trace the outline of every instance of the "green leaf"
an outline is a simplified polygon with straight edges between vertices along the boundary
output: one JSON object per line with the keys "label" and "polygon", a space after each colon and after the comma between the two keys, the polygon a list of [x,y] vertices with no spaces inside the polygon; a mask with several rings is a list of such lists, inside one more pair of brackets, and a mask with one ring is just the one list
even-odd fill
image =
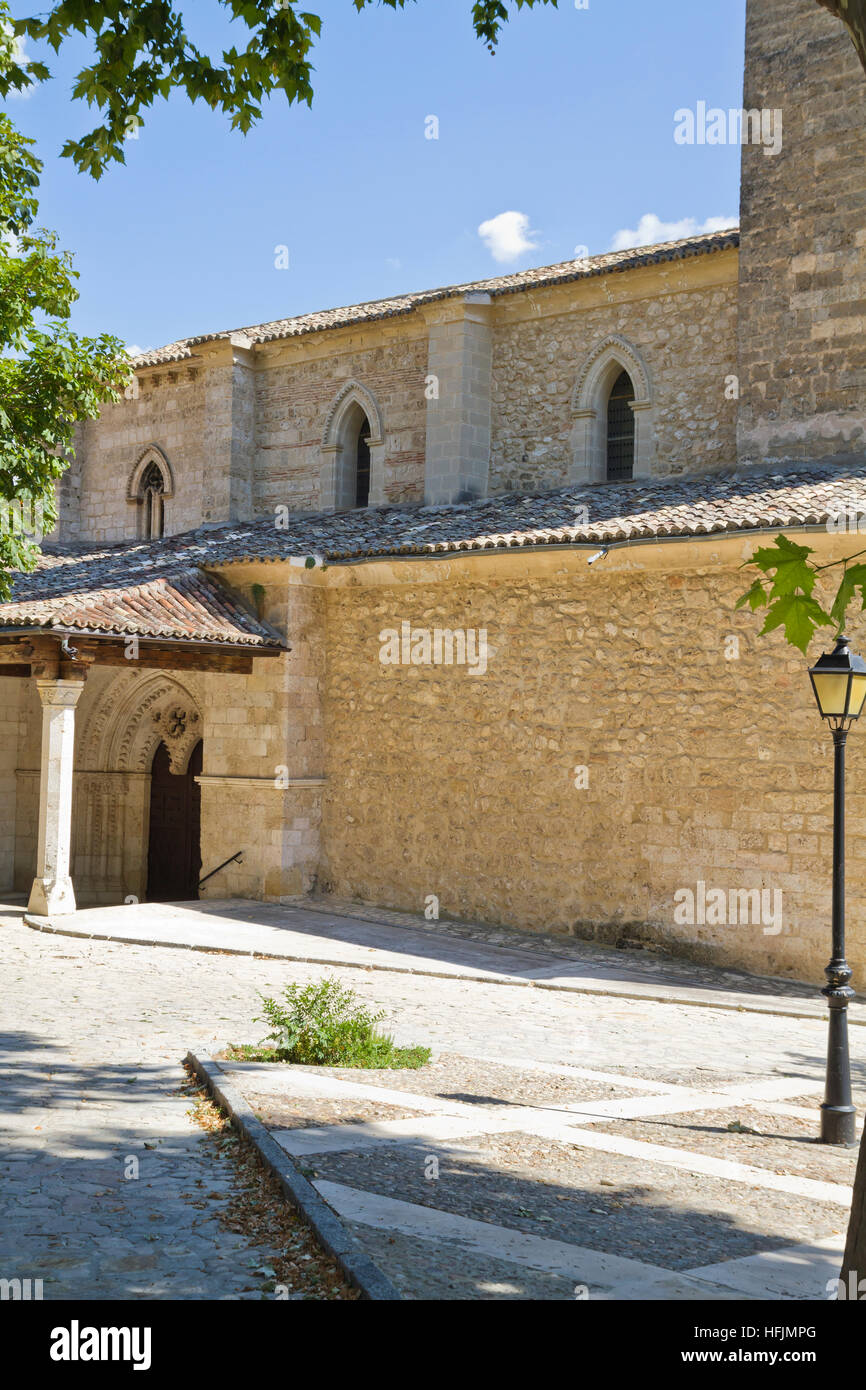
{"label": "green leaf", "polygon": [[846,566],[830,611],[830,615],[840,630],[843,626],[847,609],[857,590],[860,589],[861,601],[861,609],[866,607],[866,564],[861,563]]}
{"label": "green leaf", "polygon": [[752,611],[768,603],[768,596],[763,583],[760,579],[756,579],[747,591],[737,600],[735,608],[740,609],[748,603]]}
{"label": "green leaf", "polygon": [[815,584],[816,574],[813,566],[808,564],[808,556],[813,553],[811,547],[796,544],[781,534],[775,538],[773,546],[759,548],[752,557],[751,563],[764,572],[774,576],[770,594],[771,598],[793,594],[800,590],[806,594],[811,594]]}
{"label": "green leaf", "polygon": [[763,635],[784,624],[786,640],[805,654],[814,633],[819,626],[834,626],[833,621],[814,599],[806,595],[785,595],[777,599],[770,605],[762,631]]}
{"label": "green leaf", "polygon": [[[13,572],[31,570],[38,559],[37,534],[50,532],[56,520],[55,482],[71,460],[76,423],[98,416],[102,404],[119,399],[130,370],[121,341],[110,337],[82,338],[69,331],[69,314],[78,294],[70,255],[59,249],[54,232],[32,229],[39,207],[35,196],[41,164],[31,152],[32,142],[22,136],[5,113],[0,112],[0,502],[0,600],[8,597]],[[34,510],[42,514],[42,522],[29,526]]]}

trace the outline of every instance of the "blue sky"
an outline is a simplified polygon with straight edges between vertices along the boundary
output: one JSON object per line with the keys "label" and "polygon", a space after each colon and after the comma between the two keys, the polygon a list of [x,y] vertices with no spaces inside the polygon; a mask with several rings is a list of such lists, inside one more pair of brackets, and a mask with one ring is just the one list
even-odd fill
{"label": "blue sky", "polygon": [[[736,220],[740,154],[737,146],[682,146],[673,141],[674,110],[703,102],[725,108],[741,105],[745,0],[698,5],[692,0],[590,0],[587,10],[562,0],[559,9],[520,13],[508,25],[495,57],[473,36],[469,0],[420,0],[401,13],[376,7],[357,15],[350,0],[308,0],[325,22],[315,57],[317,94],[311,111],[272,99],[259,126],[246,137],[230,131],[225,118],[179,96],[154,107],[138,139],[127,142],[127,160],[96,184],[57,156],[64,139],[97,123],[94,114],[68,96],[74,74],[89,56],[83,42],[48,60],[56,79],[11,105],[11,114],[45,159],[40,218],[75,254],[81,292],[73,323],[80,332],[115,331],[126,343],[148,348],[185,336],[572,258],[578,245],[594,253],[610,249],[621,231],[654,233],[653,215],[678,235],[711,219]],[[237,41],[217,0],[178,0],[198,43],[216,50]],[[439,119],[439,139],[425,139],[428,116]]]}

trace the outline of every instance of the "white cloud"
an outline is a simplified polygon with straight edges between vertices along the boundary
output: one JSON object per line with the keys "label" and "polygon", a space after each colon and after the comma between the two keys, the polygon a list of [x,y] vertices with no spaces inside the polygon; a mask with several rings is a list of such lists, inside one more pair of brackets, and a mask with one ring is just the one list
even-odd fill
{"label": "white cloud", "polygon": [[[23,64],[31,61],[31,54],[26,51],[26,38],[22,36],[12,39],[12,57],[16,63]],[[7,95],[7,100],[23,100],[29,98],[36,89],[36,85],[32,83],[23,89],[11,89]],[[11,27],[8,23],[3,25],[4,32],[8,35]]]}
{"label": "white cloud", "polygon": [[647,213],[641,217],[636,229],[622,229],[616,233],[610,247],[611,252],[674,240],[730,228],[737,225],[737,217],[711,217],[700,223],[694,218],[689,217],[672,222],[662,222],[655,213]]}
{"label": "white cloud", "polygon": [[530,238],[534,235],[529,229],[529,219],[526,214],[515,211],[507,211],[480,224],[478,228],[478,233],[495,260],[502,263],[513,261],[528,252],[536,249],[538,243]]}
{"label": "white cloud", "polygon": [[126,344],[126,351],[129,357],[133,358],[144,355],[152,351],[152,348],[148,347],[142,347],[137,344]]}

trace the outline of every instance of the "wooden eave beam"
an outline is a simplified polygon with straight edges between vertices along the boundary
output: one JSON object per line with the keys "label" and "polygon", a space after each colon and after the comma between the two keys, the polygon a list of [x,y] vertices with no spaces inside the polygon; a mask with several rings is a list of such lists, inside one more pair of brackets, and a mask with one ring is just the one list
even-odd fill
{"label": "wooden eave beam", "polygon": [[[67,634],[28,633],[0,635],[0,672],[30,673],[49,677],[84,678],[91,665],[138,667],[167,670],[193,670],[239,674],[251,674],[254,659],[279,656],[287,648],[229,647],[138,638],[137,647],[120,638],[99,638],[71,633]],[[65,654],[75,651],[74,658]]]}

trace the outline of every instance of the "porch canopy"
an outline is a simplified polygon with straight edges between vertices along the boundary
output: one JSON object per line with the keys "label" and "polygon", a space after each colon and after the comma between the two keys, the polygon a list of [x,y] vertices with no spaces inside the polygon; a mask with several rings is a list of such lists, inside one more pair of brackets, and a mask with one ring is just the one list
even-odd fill
{"label": "porch canopy", "polygon": [[118,548],[95,554],[44,554],[35,572],[17,578],[11,601],[0,604],[0,677],[34,677],[42,707],[42,724],[37,865],[27,910],[38,915],[75,912],[75,896],[69,874],[76,709],[89,669],[95,665],[243,673],[252,672],[254,659],[278,656],[289,648],[280,634],[254,615],[240,595],[184,556],[175,556],[175,564],[155,564],[145,548]]}

